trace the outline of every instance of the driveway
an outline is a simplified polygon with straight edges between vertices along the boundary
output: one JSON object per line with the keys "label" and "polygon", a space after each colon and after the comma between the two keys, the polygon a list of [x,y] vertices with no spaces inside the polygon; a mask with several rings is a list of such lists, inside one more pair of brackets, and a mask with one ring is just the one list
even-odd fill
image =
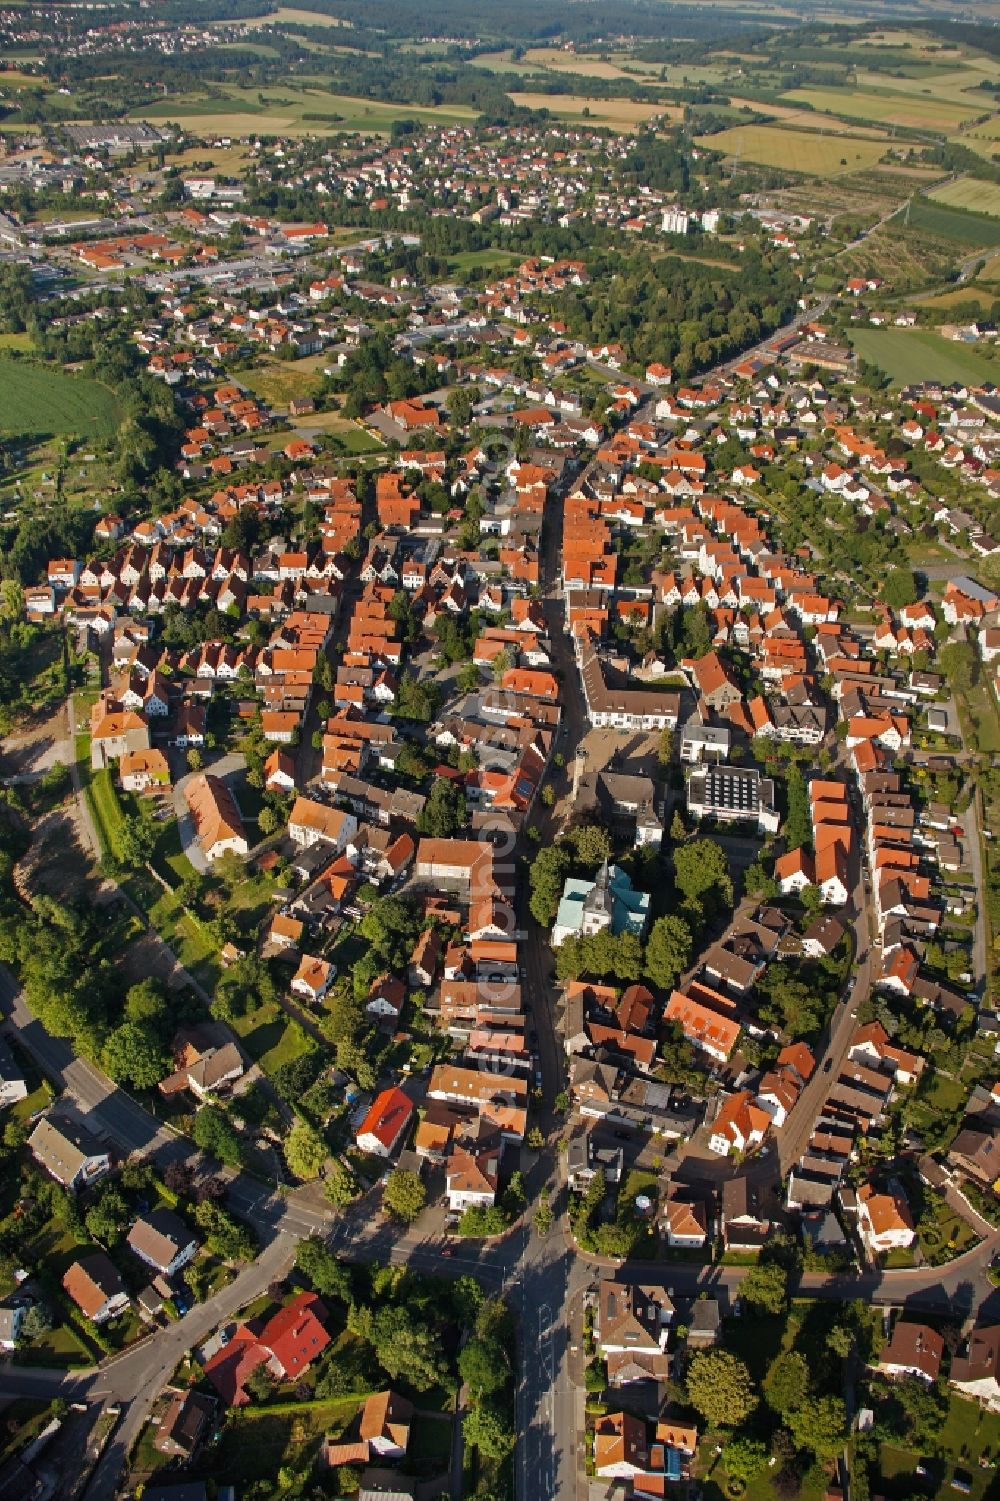
{"label": "driveway", "polygon": [[[202,874],[208,871],[208,863],[198,843],[192,816],[185,797],[185,790],[195,776],[203,773],[188,772],[175,783],[172,794],[174,811],[176,816],[181,846],[195,870]],[[240,753],[230,752],[206,767],[202,770],[228,782],[245,767],[245,759]]]}

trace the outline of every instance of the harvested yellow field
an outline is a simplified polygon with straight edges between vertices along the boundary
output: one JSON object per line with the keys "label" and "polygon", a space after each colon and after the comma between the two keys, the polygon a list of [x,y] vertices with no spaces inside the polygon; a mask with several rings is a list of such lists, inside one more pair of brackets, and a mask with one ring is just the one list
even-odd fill
{"label": "harvested yellow field", "polygon": [[982,310],[991,307],[994,299],[991,292],[967,286],[963,286],[940,294],[918,300],[917,306],[945,312],[956,306],[976,301]]}
{"label": "harvested yellow field", "polygon": [[610,62],[593,55],[579,54],[556,48],[531,48],[525,52],[524,63],[534,68],[541,67],[554,71],[615,81],[628,76],[621,68]]}
{"label": "harvested yellow field", "polygon": [[213,171],[227,175],[237,175],[251,158],[247,147],[237,145],[228,147],[197,146],[188,148],[179,153],[168,153],[164,158],[168,165],[189,169],[197,165],[210,164]]}
{"label": "harvested yellow field", "polygon": [[27,88],[37,88],[45,92],[51,91],[53,84],[43,75],[30,74],[16,69],[9,69],[0,73],[0,93],[10,90],[19,90]]}
{"label": "harvested yellow field", "polygon": [[[315,11],[310,11],[292,7],[281,6],[271,13],[249,18],[240,18],[237,24],[249,27],[258,27],[284,23],[293,23],[321,27],[352,27],[353,23],[341,18]],[[235,23],[229,20],[210,23],[216,25],[231,25]]]}
{"label": "harvested yellow field", "polygon": [[682,107],[641,103],[626,99],[591,99],[583,96],[561,95],[519,91],[510,93],[511,100],[520,107],[532,110],[547,109],[553,118],[578,121],[585,119],[592,125],[603,126],[623,132],[634,130],[655,117],[670,120],[677,120],[683,117]]}
{"label": "harvested yellow field", "polygon": [[749,125],[732,127],[722,132],[698,138],[696,143],[703,147],[764,165],[817,177],[833,177],[868,169],[878,161],[885,149],[884,142],[788,129],[779,126]]}

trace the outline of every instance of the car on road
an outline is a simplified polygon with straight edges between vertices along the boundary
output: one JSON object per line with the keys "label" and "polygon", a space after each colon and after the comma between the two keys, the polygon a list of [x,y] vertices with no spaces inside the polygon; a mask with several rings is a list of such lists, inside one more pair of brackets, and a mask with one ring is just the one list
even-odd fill
{"label": "car on road", "polygon": [[825,1060],[823,1067],[823,1072],[828,1074],[831,1070],[833,1061],[831,1057]]}

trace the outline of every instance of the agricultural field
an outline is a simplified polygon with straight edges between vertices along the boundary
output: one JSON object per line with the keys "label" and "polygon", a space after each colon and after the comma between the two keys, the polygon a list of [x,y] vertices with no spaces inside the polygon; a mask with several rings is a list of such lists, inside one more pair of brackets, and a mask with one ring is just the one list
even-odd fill
{"label": "agricultural field", "polygon": [[231,85],[210,95],[190,95],[158,103],[133,115],[134,120],[174,120],[195,133],[232,135],[295,135],[328,134],[332,131],[388,133],[394,121],[408,119],[441,125],[477,118],[476,111],[461,105],[433,108],[383,102],[334,93],[318,88],[297,89],[290,85],[275,93]]}
{"label": "agricultural field", "polygon": [[793,90],[783,96],[786,100],[810,106],[816,111],[847,118],[912,128],[949,132],[957,131],[964,123],[990,112],[989,102],[969,101],[967,105],[892,90],[883,85],[876,90],[824,88],[806,88]]}
{"label": "agricultural field", "polygon": [[971,252],[980,247],[987,249],[1000,246],[1000,225],[992,223],[988,218],[976,216],[950,206],[931,201],[926,195],[913,198],[908,208],[891,222],[909,229],[919,231],[938,239],[955,242],[956,247],[967,246]]}
{"label": "agricultural field", "polygon": [[913,95],[953,104],[963,109],[969,108],[978,114],[989,112],[989,99],[982,95],[982,101],[969,93],[985,80],[992,81],[997,77],[997,68],[984,59],[981,65],[954,68],[922,69],[912,78],[902,78],[893,73],[890,78],[883,72],[858,70],[855,76],[856,86],[863,90],[890,90],[894,93]]}
{"label": "agricultural field", "polygon": [[740,125],[715,134],[696,138],[697,145],[767,166],[818,177],[831,177],[868,169],[879,160],[885,149],[885,143],[856,137],[846,138],[767,125]]}
{"label": "agricultural field", "polygon": [[919,329],[859,329],[851,330],[850,338],[857,355],[884,370],[894,386],[926,380],[985,382],[995,380],[1000,371],[1000,365],[973,348],[947,340],[931,330]]}
{"label": "agricultural field", "polygon": [[920,307],[939,311],[946,317],[950,310],[959,306],[974,303],[978,306],[981,312],[988,312],[994,302],[996,293],[989,289],[965,285],[946,292],[919,298],[916,305]]}
{"label": "agricultural field", "polygon": [[596,56],[576,53],[556,48],[535,47],[526,50],[523,61],[533,69],[540,67],[556,72],[615,81],[629,77],[620,66]]}
{"label": "agricultural field", "polygon": [[0,389],[5,394],[0,410],[0,436],[31,436],[66,434],[94,440],[107,440],[113,436],[121,420],[121,410],[113,393],[99,382],[84,376],[69,374],[57,367],[6,358],[0,355]]}
{"label": "agricultural field", "polygon": [[820,128],[826,133],[869,139],[888,140],[888,132],[881,128],[860,126],[844,121],[818,121],[815,112],[795,107],[770,104],[764,105],[750,98],[734,95],[729,102],[731,108],[749,110],[766,115],[769,120],[777,121],[784,125],[815,131]]}
{"label": "agricultural field", "polygon": [[[317,11],[306,10],[293,7],[280,6],[270,13],[250,18],[240,18],[239,24],[249,27],[259,27],[280,24],[296,24],[320,27],[332,27],[351,28],[352,22]],[[209,24],[216,25],[232,25],[231,21],[220,21]]]}
{"label": "agricultural field", "polygon": [[967,211],[1000,217],[1000,184],[987,182],[967,176],[963,176],[929,191],[926,196],[934,201]]}
{"label": "agricultural field", "polygon": [[584,117],[593,126],[603,126],[622,131],[633,131],[655,117],[677,120],[684,114],[680,107],[637,102],[629,99],[594,99],[583,96],[513,91],[509,96],[517,106],[532,110],[547,109],[553,118],[578,121]]}

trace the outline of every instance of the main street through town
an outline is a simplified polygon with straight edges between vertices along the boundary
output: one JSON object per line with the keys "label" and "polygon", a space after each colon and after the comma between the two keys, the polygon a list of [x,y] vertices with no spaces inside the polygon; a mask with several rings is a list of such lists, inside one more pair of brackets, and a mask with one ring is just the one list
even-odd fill
{"label": "main street through town", "polygon": [[[551,1497],[574,1498],[584,1493],[582,1446],[583,1393],[573,1378],[574,1341],[579,1338],[580,1295],[601,1274],[666,1286],[676,1298],[694,1298],[704,1290],[722,1296],[731,1307],[745,1269],[635,1262],[624,1265],[578,1252],[570,1243],[557,1152],[546,1150],[528,1176],[532,1192],[548,1183],[558,1213],[554,1228],[542,1237],[527,1220],[501,1240],[443,1258],[441,1243],[412,1230],[402,1233],[375,1216],[370,1200],[338,1214],[303,1191],[276,1193],[245,1173],[229,1176],[228,1204],[253,1226],[262,1244],[258,1258],[221,1291],[126,1352],[87,1370],[70,1372],[11,1365],[0,1365],[0,1396],[65,1396],[71,1399],[114,1402],[122,1409],[122,1418],[87,1488],[86,1501],[113,1501],[128,1456],[166,1383],[184,1355],[291,1268],[298,1239],[318,1233],[347,1261],[390,1263],[449,1277],[468,1275],[509,1298],[520,1321],[520,1378],[517,1391],[518,1487],[522,1501]],[[188,1143],[157,1123],[145,1110],[44,1030],[5,974],[1,991],[6,1017],[51,1080],[73,1097],[90,1127],[125,1155],[142,1152],[160,1166],[195,1155]],[[903,1305],[916,1310],[997,1313],[1000,1297],[986,1274],[1000,1242],[1000,1232],[991,1231],[974,1250],[942,1268],[834,1276],[804,1273],[798,1291],[816,1297]]]}

